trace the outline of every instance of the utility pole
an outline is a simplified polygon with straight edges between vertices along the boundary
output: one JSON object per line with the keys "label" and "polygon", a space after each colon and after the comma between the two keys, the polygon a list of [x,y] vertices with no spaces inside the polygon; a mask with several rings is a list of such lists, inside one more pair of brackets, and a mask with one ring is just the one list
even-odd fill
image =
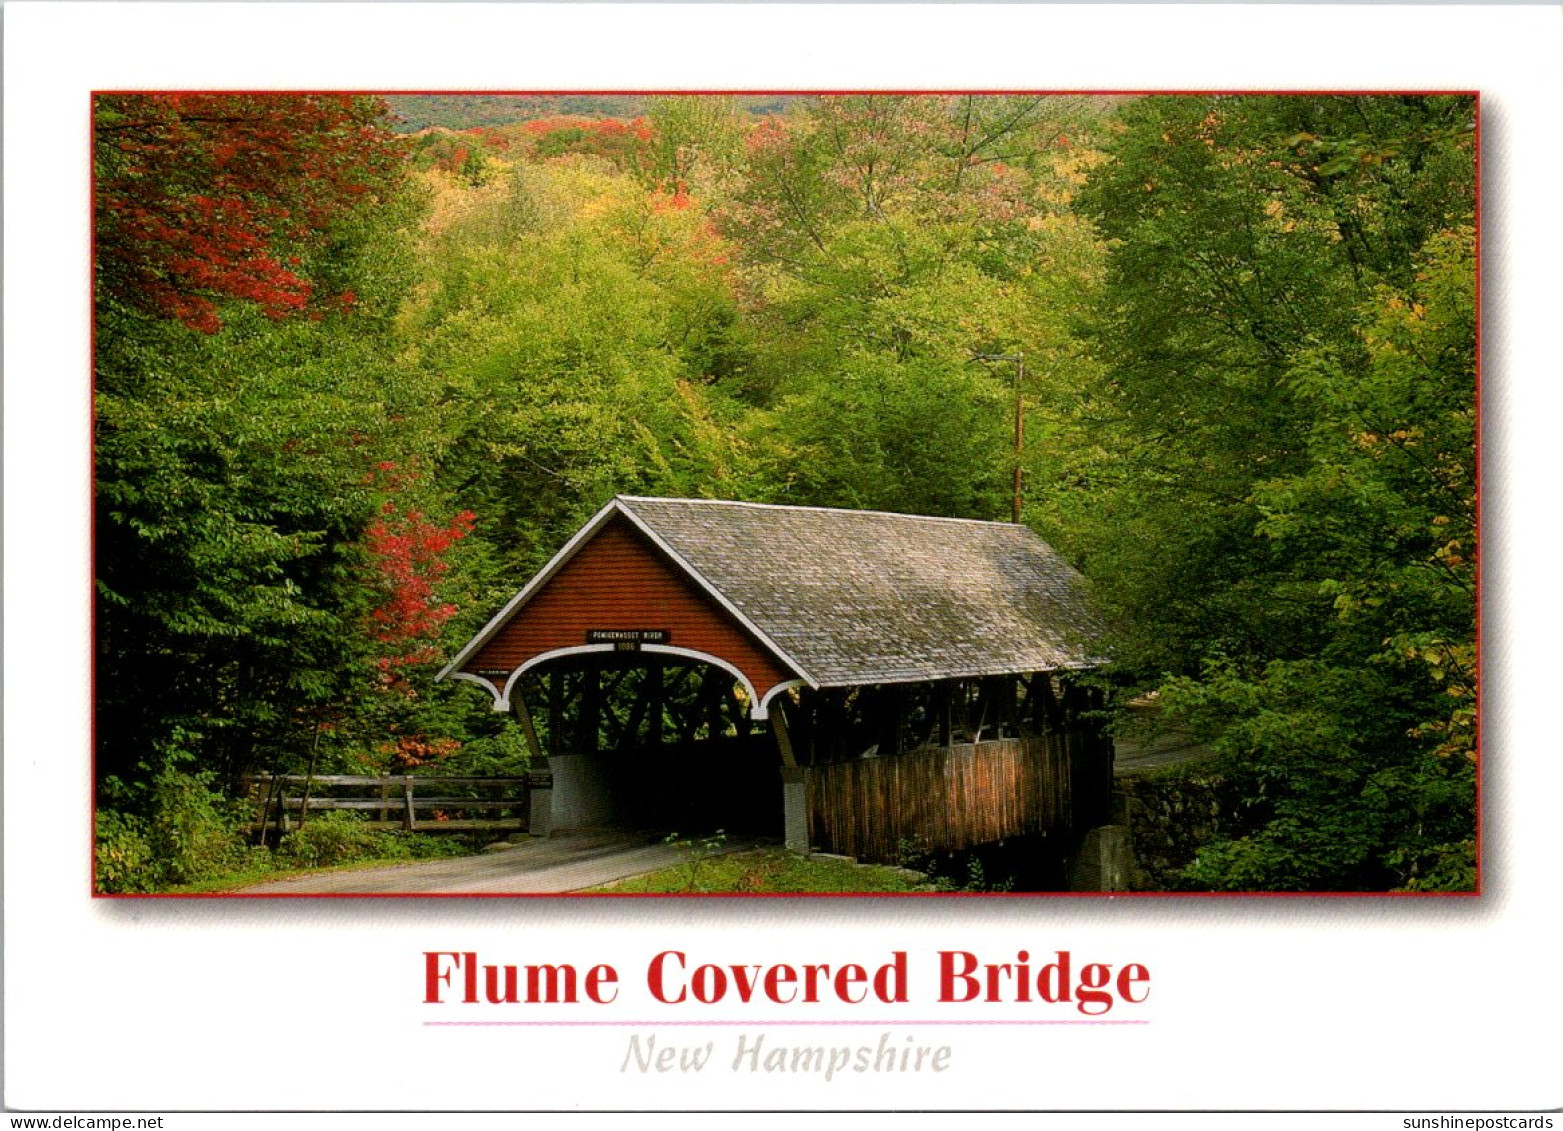
{"label": "utility pole", "polygon": [[1018,353],[1013,355],[977,354],[974,360],[1007,362],[1015,364],[1014,445],[1013,491],[1012,506],[1012,522],[1020,524],[1023,498],[1022,458],[1024,444],[1023,385],[1025,368],[1024,353]]}

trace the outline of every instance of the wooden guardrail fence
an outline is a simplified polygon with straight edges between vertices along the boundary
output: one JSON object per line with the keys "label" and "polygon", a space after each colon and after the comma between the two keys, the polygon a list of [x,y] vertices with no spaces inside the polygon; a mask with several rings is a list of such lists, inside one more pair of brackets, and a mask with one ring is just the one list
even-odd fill
{"label": "wooden guardrail fence", "polygon": [[249,775],[243,780],[258,812],[251,830],[272,827],[280,834],[307,822],[309,816],[328,811],[347,811],[372,814],[365,827],[425,832],[489,831],[521,831],[527,829],[531,777],[458,777],[414,775],[300,775]]}

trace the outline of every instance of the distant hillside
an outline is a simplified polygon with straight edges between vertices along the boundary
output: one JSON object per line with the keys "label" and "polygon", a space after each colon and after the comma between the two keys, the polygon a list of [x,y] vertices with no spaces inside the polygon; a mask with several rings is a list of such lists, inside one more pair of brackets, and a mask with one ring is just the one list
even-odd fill
{"label": "distant hillside", "polygon": [[640,96],[548,95],[453,95],[391,96],[386,99],[398,119],[397,130],[409,132],[435,127],[457,130],[498,126],[553,116],[602,117],[635,117],[642,113],[646,99]]}
{"label": "distant hillside", "polygon": [[[500,126],[549,117],[632,118],[645,114],[648,98],[642,95],[562,95],[451,94],[446,95],[399,95],[387,97],[387,101],[398,120],[395,127],[401,132],[410,133],[433,127],[455,130]],[[739,106],[755,116],[782,113],[800,97],[795,95],[751,95],[738,97]]]}

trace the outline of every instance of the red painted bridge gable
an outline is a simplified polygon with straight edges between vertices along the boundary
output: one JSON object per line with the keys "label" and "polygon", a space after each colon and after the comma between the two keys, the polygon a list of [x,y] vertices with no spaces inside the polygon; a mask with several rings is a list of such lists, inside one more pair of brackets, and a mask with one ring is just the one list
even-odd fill
{"label": "red painted bridge gable", "polygon": [[777,684],[795,678],[795,673],[624,517],[614,517],[583,545],[462,667],[465,672],[493,677],[493,673],[510,672],[543,653],[600,642],[604,633],[638,633],[651,642],[713,655],[742,671],[760,696]]}

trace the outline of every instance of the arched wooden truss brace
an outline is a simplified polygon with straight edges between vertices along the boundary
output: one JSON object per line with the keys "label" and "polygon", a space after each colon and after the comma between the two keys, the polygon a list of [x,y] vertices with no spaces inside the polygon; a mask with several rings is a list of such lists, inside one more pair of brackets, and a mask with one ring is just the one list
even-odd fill
{"label": "arched wooden truss brace", "polygon": [[[750,680],[739,668],[720,657],[705,652],[668,645],[641,644],[636,652],[660,656],[671,656],[713,666],[727,673],[743,690],[751,719],[764,722],[769,716],[770,705],[777,695],[796,687],[807,686],[802,679],[785,680],[769,688],[761,695]],[[571,657],[617,653],[613,644],[589,644],[554,649],[533,656],[510,672],[501,685],[480,674],[460,671],[452,673],[451,678],[473,682],[490,692],[495,712],[508,712],[513,709],[512,694],[517,683],[526,673],[546,664]]]}

